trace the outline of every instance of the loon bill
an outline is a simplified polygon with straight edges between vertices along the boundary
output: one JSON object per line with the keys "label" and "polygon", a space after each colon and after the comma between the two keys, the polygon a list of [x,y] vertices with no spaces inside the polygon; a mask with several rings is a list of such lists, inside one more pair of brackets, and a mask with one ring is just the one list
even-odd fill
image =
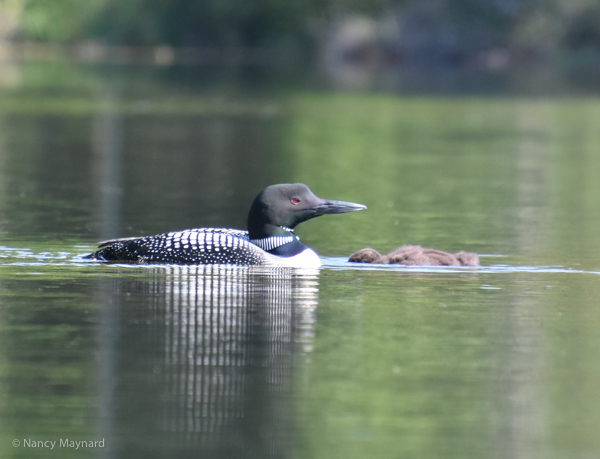
{"label": "loon bill", "polygon": [[222,228],[200,228],[166,233],[152,236],[116,239],[99,243],[99,250],[84,258],[110,262],[186,264],[229,264],[247,266],[255,265],[285,267],[315,268],[321,266],[320,258],[313,250],[303,245],[294,230],[297,225],[312,218],[327,214],[338,214],[366,209],[365,205],[341,201],[325,200],[318,197],[304,184],[280,184],[267,187],[256,197],[249,211],[247,223],[248,231]]}

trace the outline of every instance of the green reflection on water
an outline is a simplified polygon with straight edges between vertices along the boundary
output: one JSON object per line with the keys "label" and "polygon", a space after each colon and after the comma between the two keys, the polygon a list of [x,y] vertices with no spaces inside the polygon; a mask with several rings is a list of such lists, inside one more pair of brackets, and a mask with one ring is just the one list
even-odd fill
{"label": "green reflection on water", "polygon": [[[597,326],[599,318],[595,302],[579,295],[584,284],[591,295],[598,295],[597,276],[519,275],[375,273],[336,274],[324,272],[318,315],[315,349],[297,386],[301,394],[300,417],[307,430],[305,448],[308,457],[568,457],[580,454],[598,454],[600,443],[593,431],[597,425],[600,394],[595,383],[600,375],[600,366],[592,355],[598,344]],[[490,284],[494,289],[481,288]]]}
{"label": "green reflection on water", "polygon": [[401,98],[377,95],[324,95],[302,94],[294,99],[289,134],[297,180],[315,182],[330,194],[337,193],[366,204],[369,210],[346,219],[321,219],[315,222],[316,233],[336,233],[344,236],[322,244],[315,240],[315,246],[322,251],[325,246],[332,249],[331,255],[341,255],[364,246],[366,242],[381,251],[387,251],[403,243],[421,244],[452,251],[462,250],[518,256],[541,263],[579,264],[596,269],[600,251],[596,229],[600,223],[600,185],[596,179],[600,158],[600,134],[596,127],[600,121],[600,104],[599,100],[514,98]]}
{"label": "green reflection on water", "polygon": [[[3,265],[0,269],[0,378],[2,382],[0,413],[3,425],[0,450],[3,457],[48,457],[51,453],[65,457],[86,457],[79,451],[66,449],[50,451],[45,448],[25,448],[23,442],[65,439],[80,440],[92,438],[96,421],[95,352],[96,341],[95,332],[96,316],[92,297],[88,296],[86,283],[72,269],[32,266],[8,267]],[[22,442],[20,447],[12,447],[13,438]]]}

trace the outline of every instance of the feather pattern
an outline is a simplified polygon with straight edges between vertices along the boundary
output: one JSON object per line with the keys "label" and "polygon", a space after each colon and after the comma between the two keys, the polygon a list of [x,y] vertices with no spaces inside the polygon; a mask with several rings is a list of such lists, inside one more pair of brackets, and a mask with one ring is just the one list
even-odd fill
{"label": "feather pattern", "polygon": [[264,264],[266,252],[250,242],[247,231],[219,228],[200,228],[164,233],[159,235],[136,238],[128,238],[105,241],[99,245],[100,250],[94,253],[92,258],[105,261],[124,261],[142,263],[214,264],[234,264],[249,265]]}

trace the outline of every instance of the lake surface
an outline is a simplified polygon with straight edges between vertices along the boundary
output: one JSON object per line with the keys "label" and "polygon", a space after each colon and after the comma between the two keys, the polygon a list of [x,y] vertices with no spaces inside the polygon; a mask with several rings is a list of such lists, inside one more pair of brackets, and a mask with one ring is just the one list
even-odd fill
{"label": "lake surface", "polygon": [[[110,71],[63,64],[16,66],[0,91],[0,456],[10,458],[86,457],[319,458],[600,458],[600,300],[600,97],[408,96],[389,94],[341,93],[284,87],[268,92],[232,75],[192,84],[146,69]],[[203,226],[244,227],[249,204],[263,187],[282,182],[305,182],[320,197],[365,203],[368,211],[315,219],[298,227],[297,234],[323,257],[320,270],[285,270],[219,266],[199,267],[106,265],[82,260],[98,240]],[[347,263],[348,254],[367,246],[386,252],[404,243],[480,253],[481,268],[418,268]]]}

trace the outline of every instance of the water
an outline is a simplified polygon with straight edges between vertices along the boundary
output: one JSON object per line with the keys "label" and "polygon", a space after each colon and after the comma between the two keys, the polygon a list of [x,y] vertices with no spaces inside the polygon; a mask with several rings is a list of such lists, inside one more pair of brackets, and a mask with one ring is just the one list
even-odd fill
{"label": "water", "polygon": [[[54,79],[35,90],[25,69],[22,86],[4,91],[0,106],[0,390],[1,457],[96,457],[511,458],[599,458],[599,366],[600,186],[598,182],[600,101],[596,99],[482,98],[411,98],[370,94],[334,94],[290,90],[275,95],[155,84],[149,89],[110,85],[96,73],[58,92]],[[304,181],[321,197],[365,203],[368,211],[316,219],[297,228],[302,240],[324,257],[321,270],[269,270],[260,268],[102,265],[81,259],[97,240],[202,226],[244,227],[248,205],[264,185],[289,181]],[[403,243],[479,252],[480,268],[372,266],[346,263],[347,255],[367,245],[386,252]],[[76,448],[65,441],[104,442]]]}

